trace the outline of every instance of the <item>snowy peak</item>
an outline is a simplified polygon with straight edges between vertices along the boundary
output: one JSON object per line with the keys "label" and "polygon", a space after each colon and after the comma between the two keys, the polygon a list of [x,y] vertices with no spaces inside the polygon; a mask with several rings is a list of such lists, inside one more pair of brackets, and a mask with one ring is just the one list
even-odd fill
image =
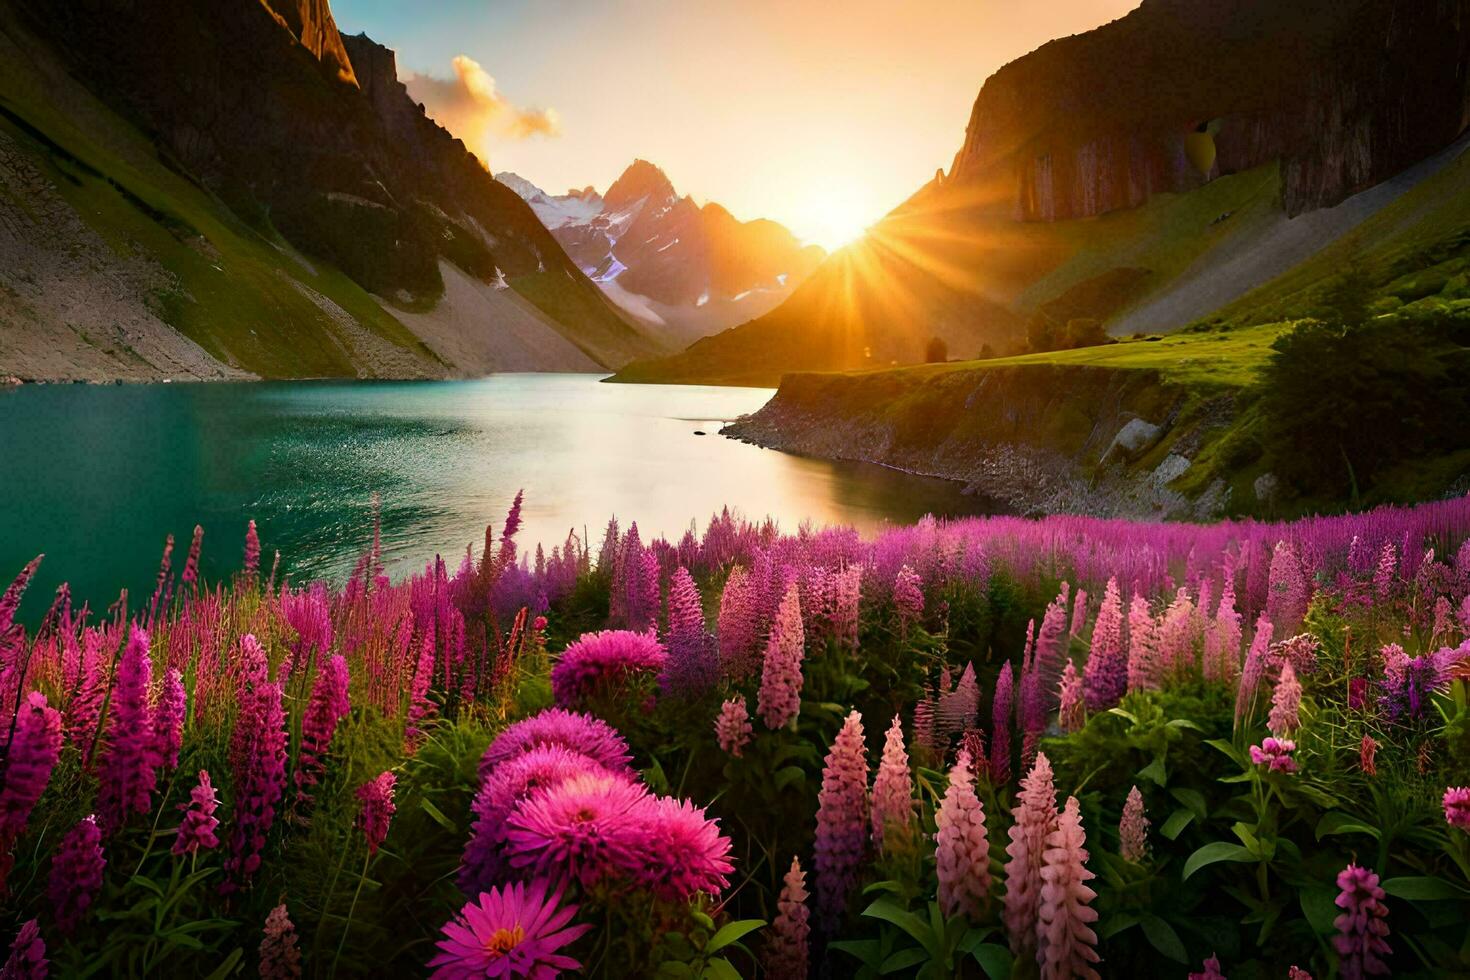
{"label": "snowy peak", "polygon": [[513,172],[502,172],[494,175],[495,180],[508,187],[529,204],[542,224],[552,231],[570,224],[582,224],[590,221],[602,212],[603,201],[591,185],[580,191],[572,190],[565,195],[551,196],[531,182]]}
{"label": "snowy peak", "polygon": [[622,210],[642,200],[663,204],[670,203],[678,197],[672,184],[660,168],[644,160],[636,159],[609,188],[604,198],[606,207],[610,210]]}

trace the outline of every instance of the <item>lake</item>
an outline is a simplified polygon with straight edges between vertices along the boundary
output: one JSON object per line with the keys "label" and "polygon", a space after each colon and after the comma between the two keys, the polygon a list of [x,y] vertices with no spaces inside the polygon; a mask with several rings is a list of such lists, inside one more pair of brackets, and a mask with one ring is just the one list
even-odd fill
{"label": "lake", "polygon": [[573,530],[598,542],[609,516],[637,521],[643,536],[680,536],[693,520],[701,528],[725,504],[752,518],[774,517],[788,530],[804,521],[853,525],[864,531],[924,516],[983,512],[987,504],[944,481],[910,476],[880,467],[801,458],[719,437],[720,422],[757,409],[773,394],[769,389],[601,384],[594,375],[509,374],[466,382],[307,382],[106,386],[28,385],[0,392],[0,578],[6,583],[37,552],[47,556],[24,608],[28,617],[40,616],[59,581],[69,581],[75,595],[103,608],[127,585],[138,602],[147,600],[166,534],[176,535],[175,570],[181,570],[194,524],[205,527],[202,572],[212,582],[239,569],[247,519],[257,520],[266,568],[277,549],[291,578],[344,577],[371,538],[370,496],[382,497],[384,555],[391,573],[403,574],[440,553],[456,562],[468,543],[482,543],[487,522],[500,523],[517,489],[526,491],[521,547],[558,544]]}

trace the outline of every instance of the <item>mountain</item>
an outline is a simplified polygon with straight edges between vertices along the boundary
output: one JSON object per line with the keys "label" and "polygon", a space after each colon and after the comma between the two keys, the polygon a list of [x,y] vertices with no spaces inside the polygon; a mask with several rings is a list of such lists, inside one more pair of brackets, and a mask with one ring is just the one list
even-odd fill
{"label": "mountain", "polygon": [[818,246],[803,246],[784,226],[769,220],[740,221],[718,204],[697,205],[689,196],[681,197],[660,168],[638,159],[601,196],[591,187],[554,197],[514,173],[499,173],[495,178],[523,197],[580,268],[615,302],[654,334],[685,343],[766,313],[788,297],[818,265],[826,253]]}
{"label": "mountain", "polygon": [[[1391,0],[1146,0],[1132,13],[1093,31],[1053,41],[999,70],[980,89],[960,148],[950,165],[855,244],[832,255],[790,299],[767,315],[696,343],[679,355],[629,366],[619,380],[773,383],[786,371],[866,368],[918,362],[936,335],[960,358],[1021,348],[1028,325],[1094,318],[1116,335],[1175,330],[1208,317],[1247,322],[1309,313],[1346,260],[1361,259],[1382,287],[1419,265],[1444,271],[1463,257],[1468,192],[1459,181],[1438,179],[1459,167],[1460,139],[1470,119],[1470,4],[1463,0],[1409,4]],[[1401,221],[1373,220],[1392,211]]]}
{"label": "mountain", "polygon": [[34,0],[0,0],[0,323],[0,373],[40,378],[276,377],[335,376],[435,377],[512,370],[596,370],[662,349],[591,284],[519,196],[495,180],[462,143],[428,119],[398,80],[393,52],[365,37],[342,37],[325,0],[97,1],[77,5]]}

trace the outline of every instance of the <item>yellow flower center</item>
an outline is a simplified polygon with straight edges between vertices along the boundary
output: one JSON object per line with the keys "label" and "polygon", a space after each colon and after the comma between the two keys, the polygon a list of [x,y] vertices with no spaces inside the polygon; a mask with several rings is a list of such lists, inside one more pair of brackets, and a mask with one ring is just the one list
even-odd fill
{"label": "yellow flower center", "polygon": [[525,936],[525,930],[517,925],[511,928],[500,928],[490,935],[485,943],[485,949],[494,959],[506,954],[522,942]]}

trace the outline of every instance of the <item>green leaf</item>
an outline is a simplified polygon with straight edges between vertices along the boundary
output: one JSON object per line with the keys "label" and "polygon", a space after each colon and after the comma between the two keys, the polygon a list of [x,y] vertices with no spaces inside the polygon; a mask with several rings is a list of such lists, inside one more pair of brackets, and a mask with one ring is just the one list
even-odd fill
{"label": "green leaf", "polygon": [[1339,910],[1335,904],[1336,894],[1331,888],[1309,887],[1301,890],[1299,894],[1299,901],[1303,914],[1314,930],[1321,937],[1335,932],[1334,922]]}
{"label": "green leaf", "polygon": [[1160,755],[1137,773],[1138,777],[1150,780],[1161,787],[1166,786],[1167,776],[1164,757]]}
{"label": "green leaf", "polygon": [[1241,842],[1255,857],[1259,858],[1263,856],[1261,843],[1250,826],[1238,820],[1231,828]]}
{"label": "green leaf", "polygon": [[1226,755],[1243,768],[1247,768],[1247,756],[1230,741],[1221,739],[1215,739],[1204,742]]}
{"label": "green leaf", "polygon": [[1101,921],[1098,931],[1099,938],[1108,939],[1138,924],[1139,920],[1137,915],[1130,913],[1120,913],[1115,915],[1109,916]]}
{"label": "green leaf", "polygon": [[428,816],[446,830],[457,835],[459,831],[455,823],[431,802],[427,798],[419,800],[421,807]]}
{"label": "green leaf", "polygon": [[927,950],[931,956],[938,956],[936,937],[927,923],[917,915],[900,907],[889,898],[885,897],[875,901],[863,912],[863,916],[886,921],[900,928]]}
{"label": "green leaf", "polygon": [[243,958],[244,953],[242,948],[236,947],[213,972],[207,975],[203,980],[221,980],[232,975]]}
{"label": "green leaf", "polygon": [[741,975],[726,958],[717,957],[707,962],[705,967],[701,974],[701,980],[741,980]]}
{"label": "green leaf", "polygon": [[980,966],[990,980],[1009,980],[1013,961],[1012,955],[1008,947],[991,943],[987,943],[976,947],[970,954]]}
{"label": "green leaf", "polygon": [[1133,714],[1119,707],[1109,708],[1107,713],[1116,715],[1121,717],[1136,725],[1138,721],[1137,717]]}
{"label": "green leaf", "polygon": [[709,941],[703,949],[706,954],[715,952],[737,941],[746,935],[766,925],[766,921],[759,919],[747,919],[729,922],[720,928]]}
{"label": "green leaf", "polygon": [[1465,890],[1444,879],[1435,877],[1408,876],[1392,878],[1381,882],[1381,886],[1387,893],[1396,897],[1412,901],[1439,901],[1463,899],[1467,894]]}
{"label": "green leaf", "polygon": [[881,964],[881,943],[877,940],[843,940],[829,943],[828,948],[848,953],[866,965],[876,969]]}
{"label": "green leaf", "polygon": [[773,780],[776,789],[783,790],[791,785],[806,780],[806,771],[800,767],[792,765],[784,767],[775,773]]}
{"label": "green leaf", "polygon": [[1333,811],[1323,815],[1316,826],[1315,835],[1319,842],[1324,836],[1347,834],[1366,834],[1378,840],[1381,835],[1378,829],[1347,813],[1339,811]]}
{"label": "green leaf", "polygon": [[1182,718],[1172,719],[1166,723],[1166,727],[1181,729],[1188,729],[1196,731],[1203,732],[1203,728],[1191,720]]}
{"label": "green leaf", "polygon": [[686,963],[674,961],[665,961],[659,965],[656,976],[668,978],[672,980],[683,980],[694,977],[693,968]]}
{"label": "green leaf", "polygon": [[1158,833],[1171,840],[1176,840],[1179,835],[1195,818],[1195,813],[1188,809],[1181,808],[1173,811],[1160,828]]}
{"label": "green leaf", "polygon": [[1194,852],[1186,861],[1182,873],[1182,880],[1186,880],[1202,867],[1219,862],[1248,862],[1257,859],[1248,849],[1238,844],[1218,841],[1203,846]]}
{"label": "green leaf", "polygon": [[929,955],[924,949],[917,947],[910,947],[894,953],[883,962],[878,972],[883,975],[899,972],[929,960]]}
{"label": "green leaf", "polygon": [[1140,916],[1140,925],[1147,939],[1159,953],[1170,959],[1182,964],[1188,964],[1187,953],[1182,942],[1172,926],[1161,918],[1150,913],[1145,913]]}
{"label": "green leaf", "polygon": [[1182,805],[1186,807],[1198,817],[1202,819],[1208,816],[1208,805],[1204,794],[1199,791],[1189,788],[1181,787],[1170,789],[1170,795]]}

